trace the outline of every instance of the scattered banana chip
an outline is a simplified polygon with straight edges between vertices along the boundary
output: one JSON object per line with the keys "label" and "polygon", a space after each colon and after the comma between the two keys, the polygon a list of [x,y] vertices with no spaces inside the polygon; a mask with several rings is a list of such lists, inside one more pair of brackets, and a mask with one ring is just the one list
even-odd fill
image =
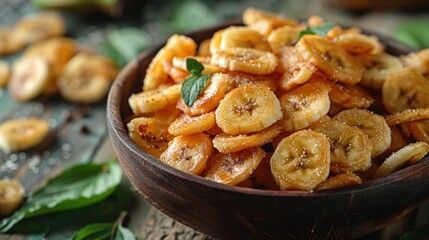
{"label": "scattered banana chip", "polygon": [[0,28],[0,56],[9,54],[14,53],[20,50],[24,47],[24,43],[19,39],[13,30],[14,29],[6,28]]}
{"label": "scattered banana chip", "polygon": [[9,64],[5,61],[0,60],[0,88],[6,86],[9,80],[10,74],[10,69]]}
{"label": "scattered banana chip", "polygon": [[24,189],[22,185],[18,182],[14,180],[9,180],[3,179],[5,180],[0,180],[0,216],[2,217],[10,215],[16,210],[18,209],[24,200]]}
{"label": "scattered banana chip", "polygon": [[59,36],[64,35],[65,31],[65,25],[64,21],[60,15],[56,13],[52,12],[43,12],[25,16],[16,25],[14,30],[17,37],[22,42],[27,45],[35,42],[40,40],[55,36]]}
{"label": "scattered banana chip", "polygon": [[7,153],[14,151],[22,151],[27,150],[38,145],[45,139],[49,132],[49,126],[46,120],[39,118],[33,117],[28,118],[13,119],[6,121],[0,124],[0,149]]}
{"label": "scattered banana chip", "polygon": [[[428,153],[429,111],[429,51],[423,50],[417,53],[399,57],[390,55],[377,37],[367,35],[357,28],[343,28],[334,24],[331,29],[315,28],[325,23],[324,19],[318,16],[311,16],[306,23],[254,8],[247,8],[243,14],[244,26],[232,26],[218,30],[198,45],[191,38],[176,34],[170,37],[165,45],[152,60],[143,79],[143,91],[129,97],[129,105],[134,114],[127,126],[131,138],[145,151],[178,169],[221,183],[241,187],[288,191],[308,191],[351,187],[388,174],[406,165],[415,163]],[[195,101],[188,107],[181,95],[196,95]],[[187,58],[194,58],[192,70],[188,70]],[[194,84],[191,88],[181,88],[184,81]],[[208,78],[199,78],[199,73],[210,74]]]}

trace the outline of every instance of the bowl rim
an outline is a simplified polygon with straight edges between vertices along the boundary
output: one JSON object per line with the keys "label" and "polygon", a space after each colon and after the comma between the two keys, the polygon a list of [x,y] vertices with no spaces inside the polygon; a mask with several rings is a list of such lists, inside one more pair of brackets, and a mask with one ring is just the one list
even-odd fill
{"label": "bowl rim", "polygon": [[[271,197],[296,197],[303,198],[326,197],[363,192],[382,187],[389,184],[412,178],[413,181],[417,181],[416,176],[424,174],[429,175],[429,155],[425,156],[420,162],[406,167],[381,178],[373,179],[358,185],[350,187],[335,189],[311,191],[290,190],[286,191],[278,190],[269,190],[231,186],[209,180],[197,175],[187,173],[177,169],[163,162],[146,152],[135,143],[128,134],[121,113],[121,106],[120,100],[123,94],[120,90],[127,80],[129,73],[137,70],[139,66],[139,62],[143,59],[150,57],[158,52],[161,47],[165,45],[165,41],[160,43],[139,54],[139,56],[127,64],[120,72],[113,83],[108,95],[107,104],[107,122],[109,131],[109,135],[115,135],[118,140],[130,151],[139,157],[142,161],[146,161],[154,167],[183,180],[188,181],[211,188],[219,190],[248,195]],[[389,47],[396,48],[410,53],[417,50],[389,37],[360,28],[363,33],[377,36],[384,41],[388,43]],[[191,37],[200,32],[209,32],[234,25],[242,25],[241,21],[233,19],[215,25],[183,34]],[[125,161],[134,161],[131,159]]]}

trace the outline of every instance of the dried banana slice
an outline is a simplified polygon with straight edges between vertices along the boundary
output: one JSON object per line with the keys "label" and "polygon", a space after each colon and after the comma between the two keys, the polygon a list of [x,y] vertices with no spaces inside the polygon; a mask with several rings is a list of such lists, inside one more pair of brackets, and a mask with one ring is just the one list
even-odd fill
{"label": "dried banana slice", "polygon": [[242,26],[232,26],[223,30],[219,47],[219,50],[223,50],[231,48],[238,48],[236,47],[245,48],[249,48],[256,49],[264,51],[271,51],[271,48],[269,44],[262,35],[258,32],[248,27]]}
{"label": "dried banana slice", "polygon": [[[402,135],[401,131],[399,130],[397,126],[389,126],[391,131],[391,144],[387,150],[377,157],[377,159],[382,159],[384,160],[393,153],[406,146],[408,143],[404,138]],[[371,176],[371,177],[374,175],[375,171],[374,172]]]}
{"label": "dried banana slice", "polygon": [[174,57],[179,57],[194,56],[196,53],[197,45],[194,40],[188,37],[181,35],[174,34],[168,39],[166,44],[156,55],[152,60],[147,69],[143,82],[144,82],[143,89],[144,91],[156,89],[167,81],[168,77],[163,68],[164,62],[171,62]]}
{"label": "dried banana slice", "polygon": [[256,147],[247,149],[237,152],[226,154],[222,153],[218,153],[209,160],[206,173],[205,178],[216,182],[225,184],[230,185],[235,185],[249,178],[254,170],[255,170],[266,154],[260,147]]}
{"label": "dried banana slice", "polygon": [[259,132],[249,134],[234,136],[222,133],[215,136],[213,140],[213,146],[222,153],[228,153],[237,152],[245,149],[254,147],[261,146],[270,142],[281,132],[281,127],[275,124]]}
{"label": "dried banana slice", "polygon": [[279,87],[284,90],[288,91],[297,86],[303,84],[308,81],[311,77],[316,71],[316,69],[312,64],[306,63],[297,63],[296,65],[289,69],[280,77],[279,82]]}
{"label": "dried banana slice", "polygon": [[0,60],[0,88],[7,86],[8,80],[9,82],[10,75],[11,73],[9,64],[6,61]]}
{"label": "dried banana slice", "polygon": [[343,49],[335,44],[318,35],[304,35],[296,45],[296,48],[304,60],[313,63],[321,71],[334,80],[350,84],[355,84],[361,81],[362,73],[362,68],[358,62]]}
{"label": "dried banana slice", "polygon": [[213,151],[212,142],[209,136],[204,133],[193,134],[180,136],[175,137],[172,141],[168,143],[168,148],[161,154],[159,159],[163,162],[180,170],[190,173],[198,175],[202,173],[206,167],[208,159],[209,159]]}
{"label": "dried banana slice", "polygon": [[276,122],[282,118],[282,113],[279,100],[273,92],[266,86],[258,84],[246,84],[238,87],[228,93],[220,102],[218,107],[215,112],[216,114],[216,123],[225,133],[233,135],[243,134],[261,131]]}
{"label": "dried banana slice", "polygon": [[419,51],[411,53],[401,58],[401,59],[405,66],[411,67],[415,68],[427,78],[429,77],[429,49],[424,49]]}
{"label": "dried banana slice", "polygon": [[391,113],[399,112],[408,109],[425,108],[429,107],[429,95],[427,94],[429,91],[429,81],[417,70],[413,68],[407,67],[388,76],[383,84],[382,91],[383,103],[386,109]]}
{"label": "dried banana slice", "polygon": [[197,51],[197,56],[203,57],[207,57],[211,56],[210,49],[210,40],[212,39],[205,39],[207,40],[203,40],[199,45]]}
{"label": "dried banana slice", "polygon": [[315,84],[306,84],[288,92],[279,98],[281,107],[283,114],[283,119],[280,120],[279,123],[285,131],[290,132],[296,131],[305,128],[318,121],[320,118],[328,113],[330,104],[329,95],[329,88],[322,84],[313,83]]}
{"label": "dried banana slice", "polygon": [[59,14],[52,12],[43,12],[25,16],[16,25],[14,31],[18,38],[25,44],[30,44],[40,40],[45,39],[51,37],[64,35],[66,29],[64,20],[62,18]]}
{"label": "dried banana slice", "polygon": [[303,190],[308,191],[313,189],[327,178],[329,174],[330,162],[330,147],[328,139],[324,135],[311,130],[301,130],[283,139],[277,147],[270,161],[272,176],[281,190]]}
{"label": "dried banana slice", "polygon": [[18,181],[14,180],[9,180],[3,179],[5,180],[0,180],[0,216],[4,217],[5,216],[11,215],[15,210],[17,210],[24,200],[24,189],[23,187]]}
{"label": "dried banana slice", "polygon": [[47,136],[49,132],[49,126],[46,120],[40,118],[32,117],[27,118],[13,119],[4,122],[0,124],[0,149],[7,153],[14,151],[24,151],[36,146],[40,144]]}
{"label": "dried banana slice", "polygon": [[349,187],[358,185],[362,183],[362,179],[354,173],[348,173],[350,172],[346,173],[342,173],[329,178],[317,186],[316,190],[322,190],[335,189]]}
{"label": "dried banana slice", "polygon": [[271,21],[267,20],[260,20],[258,21],[253,23],[247,26],[254,30],[258,32],[265,37],[268,37],[269,35],[272,31],[274,29],[273,24]]}
{"label": "dried banana slice", "polygon": [[284,17],[285,16],[278,15],[264,10],[251,7],[246,9],[243,13],[242,18],[244,24],[246,25],[250,25],[261,20],[266,20],[272,22],[273,26],[273,28],[276,28],[281,26],[290,25],[294,26],[300,24],[298,21]]}
{"label": "dried banana slice", "polygon": [[154,118],[142,117],[131,120],[127,125],[129,135],[135,143],[147,152],[157,158],[166,150],[168,146],[168,142],[173,139],[172,135],[167,132],[168,125],[161,122]]}
{"label": "dried banana slice", "polygon": [[425,119],[429,119],[429,108],[420,108],[418,109],[407,109],[401,112],[398,112],[391,115],[385,117],[386,121],[389,126],[396,125],[409,122]]}
{"label": "dried banana slice", "polygon": [[213,74],[218,73],[227,72],[227,70],[214,65],[210,63],[211,61],[211,57],[209,56],[202,57],[200,56],[189,56],[185,57],[173,57],[172,61],[172,65],[187,72],[187,68],[186,63],[188,58],[191,58],[196,60],[201,63],[204,67],[203,72],[202,70],[201,74],[206,74],[208,73]]}
{"label": "dried banana slice", "polygon": [[274,52],[278,59],[278,64],[275,70],[276,73],[280,73],[282,74],[292,68],[298,63],[303,62],[303,60],[301,56],[295,47],[291,47],[287,46],[289,47],[283,47],[275,50]]}
{"label": "dried banana slice", "polygon": [[8,83],[8,89],[11,95],[15,100],[22,101],[28,101],[40,95],[53,77],[52,69],[48,62],[41,56],[35,56],[33,57],[26,57],[22,58],[15,62],[12,69],[12,73]]}
{"label": "dried banana slice", "polygon": [[307,20],[307,25],[310,29],[311,28],[322,25],[324,22],[325,24],[325,20],[321,17],[317,15],[314,15],[310,16]]}
{"label": "dried banana slice", "polygon": [[346,32],[331,40],[338,45],[344,49],[349,53],[353,55],[366,54],[376,55],[382,53],[384,50],[383,46],[379,40],[376,36],[370,36],[359,33],[351,32]]}
{"label": "dried banana slice", "polygon": [[360,128],[368,137],[372,144],[372,149],[371,154],[372,158],[376,157],[388,149],[391,144],[391,134],[390,129],[384,118],[367,110],[361,109],[350,109],[342,111],[333,117],[333,120],[335,120],[351,126]]}
{"label": "dried banana slice", "polygon": [[277,57],[273,53],[265,51],[255,49],[236,47],[238,48],[230,48],[218,51],[213,54],[211,58],[211,63],[220,67],[225,68],[231,71],[239,71],[247,73],[260,75],[264,75],[272,73],[275,69],[278,63]]}
{"label": "dried banana slice", "polygon": [[367,169],[371,166],[371,156],[372,144],[367,135],[366,135],[358,128],[349,126],[338,121],[332,120],[333,121],[324,122],[318,125],[314,130],[321,133],[329,138],[331,156],[330,171],[337,174],[339,173],[348,172],[363,171]]}
{"label": "dried banana slice", "polygon": [[232,84],[233,84],[230,80],[231,78],[229,74],[221,73],[216,73],[211,75],[210,75],[205,88],[199,96],[194,102],[191,106],[187,106],[182,99],[178,102],[178,108],[188,115],[192,116],[196,116],[213,111],[219,104],[219,103],[232,88]]}
{"label": "dried banana slice", "polygon": [[111,84],[119,71],[118,67],[110,59],[87,52],[81,52],[75,56],[65,65],[61,76],[56,80],[61,94],[65,99],[73,103],[88,104],[94,103],[102,99],[107,93]]}
{"label": "dried banana slice", "polygon": [[418,141],[422,141],[428,143],[429,143],[429,120],[417,120],[419,121],[414,121],[409,124],[409,128],[413,137]]}
{"label": "dried banana slice", "polygon": [[268,41],[271,48],[275,50],[281,48],[281,47],[290,46],[294,44],[298,41],[301,31],[305,30],[305,26],[301,25],[297,25],[299,26],[284,26],[274,29],[267,38],[267,42]]}
{"label": "dried banana slice", "polygon": [[20,50],[24,47],[24,43],[17,36],[13,30],[9,28],[6,28],[0,27],[0,56],[9,54],[14,53]]}
{"label": "dried banana slice", "polygon": [[185,135],[198,133],[206,131],[216,126],[215,111],[207,113],[197,116],[193,117],[183,114],[174,121],[171,124],[168,128],[169,133],[176,136],[181,135]]}
{"label": "dried banana slice", "polygon": [[391,74],[403,68],[402,64],[398,57],[390,55],[386,53],[375,55],[366,55],[360,56],[360,60],[364,69],[361,84],[364,86],[376,89],[381,89],[384,83],[386,78]]}
{"label": "dried banana slice", "polygon": [[398,170],[404,166],[408,164],[413,164],[419,162],[429,151],[429,145],[424,142],[415,142],[417,143],[412,143],[406,146],[389,156],[381,165],[375,173],[374,178],[378,178],[386,176]]}
{"label": "dried banana slice", "polygon": [[149,90],[131,95],[128,101],[133,113],[137,115],[141,114],[150,113],[160,110],[172,104],[176,103],[179,99],[181,95],[181,84],[177,84],[171,86],[163,87],[157,88],[159,89]]}

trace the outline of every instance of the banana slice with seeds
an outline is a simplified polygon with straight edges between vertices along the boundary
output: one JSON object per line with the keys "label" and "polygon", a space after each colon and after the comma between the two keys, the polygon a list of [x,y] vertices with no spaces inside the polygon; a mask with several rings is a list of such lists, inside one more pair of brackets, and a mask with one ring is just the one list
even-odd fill
{"label": "banana slice with seeds", "polygon": [[23,202],[24,200],[24,189],[22,185],[18,182],[14,180],[9,180],[3,179],[5,180],[0,180],[0,216],[3,216],[2,217],[11,215],[14,211],[18,209]]}
{"label": "banana slice with seeds", "polygon": [[402,64],[398,57],[390,55],[386,53],[375,55],[365,55],[359,56],[361,62],[364,69],[361,84],[364,86],[376,89],[381,89],[384,83],[386,78],[391,74],[403,68]]}
{"label": "banana slice with seeds", "polygon": [[51,67],[47,61],[43,57],[39,56],[35,56],[33,57],[25,57],[20,59],[13,65],[12,72],[11,76],[8,83],[8,89],[11,95],[15,100],[22,101],[28,101],[40,95],[43,91],[48,83],[53,77],[53,73]]}
{"label": "banana slice with seeds", "polygon": [[216,125],[215,115],[215,111],[207,113],[197,116],[193,117],[183,114],[173,121],[168,128],[168,132],[176,136],[181,135],[185,135],[194,134],[202,132],[209,130]]}
{"label": "banana slice with seeds", "polygon": [[180,136],[176,137],[168,144],[168,148],[160,155],[159,159],[163,162],[168,164],[182,171],[198,175],[202,173],[206,167],[207,162],[211,155],[213,149],[211,140],[209,136],[204,133],[193,134]]}
{"label": "banana slice with seeds", "polygon": [[412,143],[406,146],[389,156],[381,165],[375,173],[374,178],[378,178],[386,176],[391,173],[396,171],[408,164],[414,164],[420,161],[429,151],[429,145],[424,142],[415,142],[417,143]]}
{"label": "banana slice with seeds", "polygon": [[32,117],[26,118],[14,119],[3,122],[0,126],[0,149],[7,153],[14,151],[22,151],[27,150],[38,145],[45,139],[49,132],[49,126],[46,120],[40,118]]}
{"label": "banana slice with seeds", "polygon": [[260,9],[249,7],[243,12],[242,19],[244,24],[246,25],[250,25],[261,20],[266,20],[271,22],[273,26],[273,28],[276,28],[281,26],[290,25],[292,26],[299,25],[299,22],[295,20],[279,15]]}
{"label": "banana slice with seeds", "polygon": [[270,161],[272,176],[281,190],[303,190],[308,191],[313,189],[316,187],[328,177],[330,166],[330,147],[328,139],[324,135],[311,130],[301,130],[283,139],[277,147]]}
{"label": "banana slice with seeds", "polygon": [[228,93],[220,102],[218,107],[215,112],[216,114],[216,123],[225,133],[233,135],[243,134],[261,131],[281,119],[282,113],[279,100],[273,92],[266,86],[258,84],[246,84],[238,87]]}
{"label": "banana slice with seeds", "polygon": [[130,106],[134,114],[138,115],[141,114],[151,113],[162,109],[172,104],[175,104],[179,99],[181,95],[181,84],[177,84],[170,86],[164,87],[160,87],[157,89],[144,91],[136,94],[131,95],[128,100]]}
{"label": "banana slice with seeds", "polygon": [[271,51],[271,47],[262,35],[258,32],[248,27],[242,26],[232,26],[225,29],[222,34],[220,43],[219,50],[224,50],[230,48],[236,48],[236,47],[257,49],[264,51]]}
{"label": "banana slice with seeds", "polygon": [[398,112],[388,116],[386,116],[386,121],[389,126],[401,124],[424,119],[429,119],[429,108],[421,108],[417,109],[407,109],[401,112]]}

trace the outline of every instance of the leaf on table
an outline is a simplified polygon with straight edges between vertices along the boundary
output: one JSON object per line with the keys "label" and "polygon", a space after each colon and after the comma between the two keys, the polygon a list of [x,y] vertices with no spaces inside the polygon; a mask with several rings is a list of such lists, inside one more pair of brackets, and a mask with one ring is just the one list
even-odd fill
{"label": "leaf on table", "polygon": [[0,225],[0,232],[6,232],[16,224],[23,219],[34,217],[56,212],[84,207],[101,201],[113,193],[121,181],[122,175],[121,169],[117,161],[113,160],[107,163],[101,164],[96,164],[92,163],[79,165],[70,168],[66,170],[61,174],[48,181],[46,185],[35,192],[27,200],[19,210],[9,217],[3,220]]}
{"label": "leaf on table", "polygon": [[72,239],[75,240],[106,240],[110,239],[113,234],[114,230],[114,223],[99,223],[95,224],[92,224],[88,225],[81,229],[74,235]]}
{"label": "leaf on table", "polygon": [[396,27],[394,34],[395,39],[413,47],[419,49],[429,48],[429,22],[421,21],[411,21],[402,24]]}
{"label": "leaf on table", "polygon": [[400,240],[425,240],[429,239],[429,225],[424,225],[410,231],[408,231],[402,235],[399,239]]}
{"label": "leaf on table", "polygon": [[124,227],[120,224],[117,229],[116,232],[114,239],[115,240],[136,240],[136,238],[135,236],[128,228]]}

